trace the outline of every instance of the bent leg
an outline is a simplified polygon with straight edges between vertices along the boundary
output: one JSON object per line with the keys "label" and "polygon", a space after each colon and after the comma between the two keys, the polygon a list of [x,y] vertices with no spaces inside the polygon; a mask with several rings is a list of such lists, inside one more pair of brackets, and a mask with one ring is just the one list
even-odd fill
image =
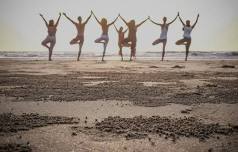
{"label": "bent leg", "polygon": [[50,42],[48,37],[44,39],[41,43],[43,46],[49,49],[51,48],[47,45],[49,42]]}
{"label": "bent leg", "polygon": [[181,39],[177,41],[176,40],[176,45],[186,45],[184,44],[186,41],[186,39],[182,38],[184,39]]}
{"label": "bent leg", "polygon": [[152,45],[156,45],[162,42],[161,39],[156,39],[152,44]]}
{"label": "bent leg", "polygon": [[105,43],[103,38],[101,37],[97,39],[93,42],[98,43]]}
{"label": "bent leg", "polygon": [[78,44],[79,42],[78,43],[79,40],[77,36],[76,38],[75,38],[70,41],[70,45]]}

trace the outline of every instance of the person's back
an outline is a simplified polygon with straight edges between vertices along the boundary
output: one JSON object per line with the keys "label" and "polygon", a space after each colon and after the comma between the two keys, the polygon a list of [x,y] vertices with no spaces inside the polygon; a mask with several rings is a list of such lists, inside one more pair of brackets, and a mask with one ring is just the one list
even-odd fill
{"label": "person's back", "polygon": [[102,35],[108,35],[108,31],[109,27],[107,24],[103,24],[101,25],[102,31]]}
{"label": "person's back", "polygon": [[118,39],[119,43],[123,43],[124,41],[124,37],[125,33],[123,31],[119,31],[118,34]]}
{"label": "person's back", "polygon": [[136,36],[137,28],[135,25],[130,25],[128,28],[129,32],[128,37],[130,40],[136,40]]}
{"label": "person's back", "polygon": [[54,26],[48,26],[48,35],[51,36],[55,36],[56,34],[57,29],[56,26],[52,25]]}
{"label": "person's back", "polygon": [[84,35],[85,28],[85,24],[79,23],[75,25],[77,29],[78,35]]}

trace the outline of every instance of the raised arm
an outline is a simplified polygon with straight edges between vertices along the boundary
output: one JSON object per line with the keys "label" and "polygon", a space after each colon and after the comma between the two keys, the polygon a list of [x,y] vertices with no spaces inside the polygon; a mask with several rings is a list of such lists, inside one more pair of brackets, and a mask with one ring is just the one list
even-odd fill
{"label": "raised arm", "polygon": [[119,16],[119,14],[114,20],[114,21],[107,25],[110,26],[116,22]]}
{"label": "raised arm", "polygon": [[124,18],[119,14],[119,16],[126,25],[128,25],[128,24]]}
{"label": "raised arm", "polygon": [[198,13],[197,18],[195,22],[192,26],[193,29],[196,25],[199,18],[199,14]]}
{"label": "raised arm", "polygon": [[59,16],[55,25],[56,26],[58,26],[59,21],[61,17],[61,13],[59,13]]}
{"label": "raised arm", "polygon": [[91,12],[98,23],[101,25],[101,23],[95,15],[93,11],[91,11]]}
{"label": "raised arm", "polygon": [[92,15],[92,11],[91,13],[84,23],[82,24],[87,24]]}
{"label": "raised arm", "polygon": [[172,21],[168,23],[168,25],[172,24],[177,18],[179,16],[179,12],[176,17],[175,17],[173,21],[172,19]]}
{"label": "raised arm", "polygon": [[45,23],[45,24],[48,28],[48,23],[47,22],[43,16],[44,15],[40,14],[41,17]]}
{"label": "raised arm", "polygon": [[119,32],[119,31],[115,25],[116,24],[113,24],[116,31]]}
{"label": "raised arm", "polygon": [[178,14],[180,20],[183,25],[184,27],[185,25],[185,24],[182,20],[180,16],[180,14]]}
{"label": "raised arm", "polygon": [[75,22],[66,15],[66,13],[63,13],[64,16],[70,21],[74,24],[76,24],[76,22]]}
{"label": "raised arm", "polygon": [[135,26],[138,27],[145,23],[149,18],[149,17],[137,25]]}
{"label": "raised arm", "polygon": [[153,24],[161,26],[163,24],[161,24],[154,22],[149,16],[149,19]]}

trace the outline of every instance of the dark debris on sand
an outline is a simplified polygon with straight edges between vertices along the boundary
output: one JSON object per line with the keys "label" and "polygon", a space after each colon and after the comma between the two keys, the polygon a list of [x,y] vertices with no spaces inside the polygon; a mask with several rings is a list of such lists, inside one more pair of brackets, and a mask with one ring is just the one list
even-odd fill
{"label": "dark debris on sand", "polygon": [[182,69],[180,68],[185,68],[185,66],[176,65],[171,68],[177,68]]}
{"label": "dark debris on sand", "polygon": [[163,135],[166,139],[170,138],[174,141],[181,136],[198,138],[203,141],[211,137],[215,134],[229,135],[236,131],[232,127],[226,126],[222,126],[218,124],[205,124],[201,122],[201,121],[194,117],[177,118],[163,117],[158,116],[146,117],[139,116],[131,118],[122,118],[118,116],[116,117],[110,117],[106,118],[102,121],[95,124],[95,128],[103,132],[108,132],[116,134],[122,134],[127,138],[125,139],[143,138],[150,134],[157,134],[161,136]]}
{"label": "dark debris on sand", "polygon": [[233,65],[223,65],[222,68],[235,68],[235,66]]}
{"label": "dark debris on sand", "polygon": [[11,133],[15,133],[19,131],[26,131],[34,128],[48,126],[48,125],[57,124],[77,124],[78,122],[79,121],[75,118],[64,117],[54,116],[42,116],[38,114],[34,113],[28,114],[17,115],[10,113],[2,113],[4,114],[0,114],[0,135]]}
{"label": "dark debris on sand", "polygon": [[[128,100],[133,102],[134,104],[144,106],[158,106],[170,103],[174,103],[190,105],[196,103],[237,103],[238,93],[237,94],[238,80],[208,80],[215,84],[212,86],[206,86],[200,87],[195,90],[197,92],[191,92],[191,88],[189,88],[179,80],[200,79],[209,79],[213,75],[221,77],[228,76],[233,77],[237,77],[238,73],[226,73],[218,72],[196,73],[196,74],[188,72],[165,72],[161,71],[158,73],[130,73],[108,72],[80,72],[73,74],[67,74],[67,76],[57,75],[38,75],[14,74],[6,72],[0,74],[0,85],[5,87],[0,87],[0,94],[7,97],[15,97],[15,100],[20,101],[84,101],[107,100]],[[144,86],[142,82],[166,82],[166,85]],[[108,81],[97,85],[89,86],[83,84],[92,81]],[[7,86],[14,86],[8,89]],[[90,78],[83,78],[88,77]]]}
{"label": "dark debris on sand", "polygon": [[4,144],[0,144],[0,152],[32,152],[32,150],[29,144],[25,143],[20,143],[22,144],[16,143],[8,143]]}

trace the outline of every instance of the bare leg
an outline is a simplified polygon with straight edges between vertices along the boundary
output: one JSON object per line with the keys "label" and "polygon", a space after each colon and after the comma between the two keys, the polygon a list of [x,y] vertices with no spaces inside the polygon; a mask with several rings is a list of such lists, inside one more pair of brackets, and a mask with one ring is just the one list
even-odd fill
{"label": "bare leg", "polygon": [[78,40],[73,39],[73,40],[70,41],[70,45],[79,44]]}
{"label": "bare leg", "polygon": [[55,46],[55,42],[50,42],[49,55],[49,61],[52,61],[52,54],[54,46]]}
{"label": "bare leg", "polygon": [[106,52],[107,43],[105,41],[103,44],[104,49],[103,52],[102,61],[104,61],[104,57]]}
{"label": "bare leg", "polygon": [[162,62],[164,60],[165,50],[166,45],[167,41],[166,40],[163,42],[163,46],[162,59],[161,58]]}
{"label": "bare leg", "polygon": [[185,39],[181,39],[177,41],[176,40],[176,45],[185,45],[186,40]]}
{"label": "bare leg", "polygon": [[46,39],[44,40],[43,40],[41,44],[45,47],[49,49],[51,48],[46,44],[50,42]]}
{"label": "bare leg", "polygon": [[176,45],[185,45],[186,50],[185,57],[185,61],[187,61],[189,50],[191,43],[191,39],[187,39],[183,38],[185,39],[181,39],[176,42]]}
{"label": "bare leg", "polygon": [[152,45],[156,45],[160,43],[162,41],[160,39],[156,39],[152,44]]}
{"label": "bare leg", "polygon": [[78,44],[82,43],[83,40],[84,42],[84,37],[82,35],[81,37],[77,36],[75,38],[70,41],[70,45]]}
{"label": "bare leg", "polygon": [[78,62],[81,55],[81,51],[83,46],[83,43],[79,43],[79,50],[77,60]]}
{"label": "bare leg", "polygon": [[121,45],[120,49],[121,61],[123,61],[123,55],[122,51],[122,47]]}
{"label": "bare leg", "polygon": [[189,43],[185,45],[186,49],[186,55],[185,60],[186,62],[188,57],[189,51],[189,50],[191,42],[187,42]]}

